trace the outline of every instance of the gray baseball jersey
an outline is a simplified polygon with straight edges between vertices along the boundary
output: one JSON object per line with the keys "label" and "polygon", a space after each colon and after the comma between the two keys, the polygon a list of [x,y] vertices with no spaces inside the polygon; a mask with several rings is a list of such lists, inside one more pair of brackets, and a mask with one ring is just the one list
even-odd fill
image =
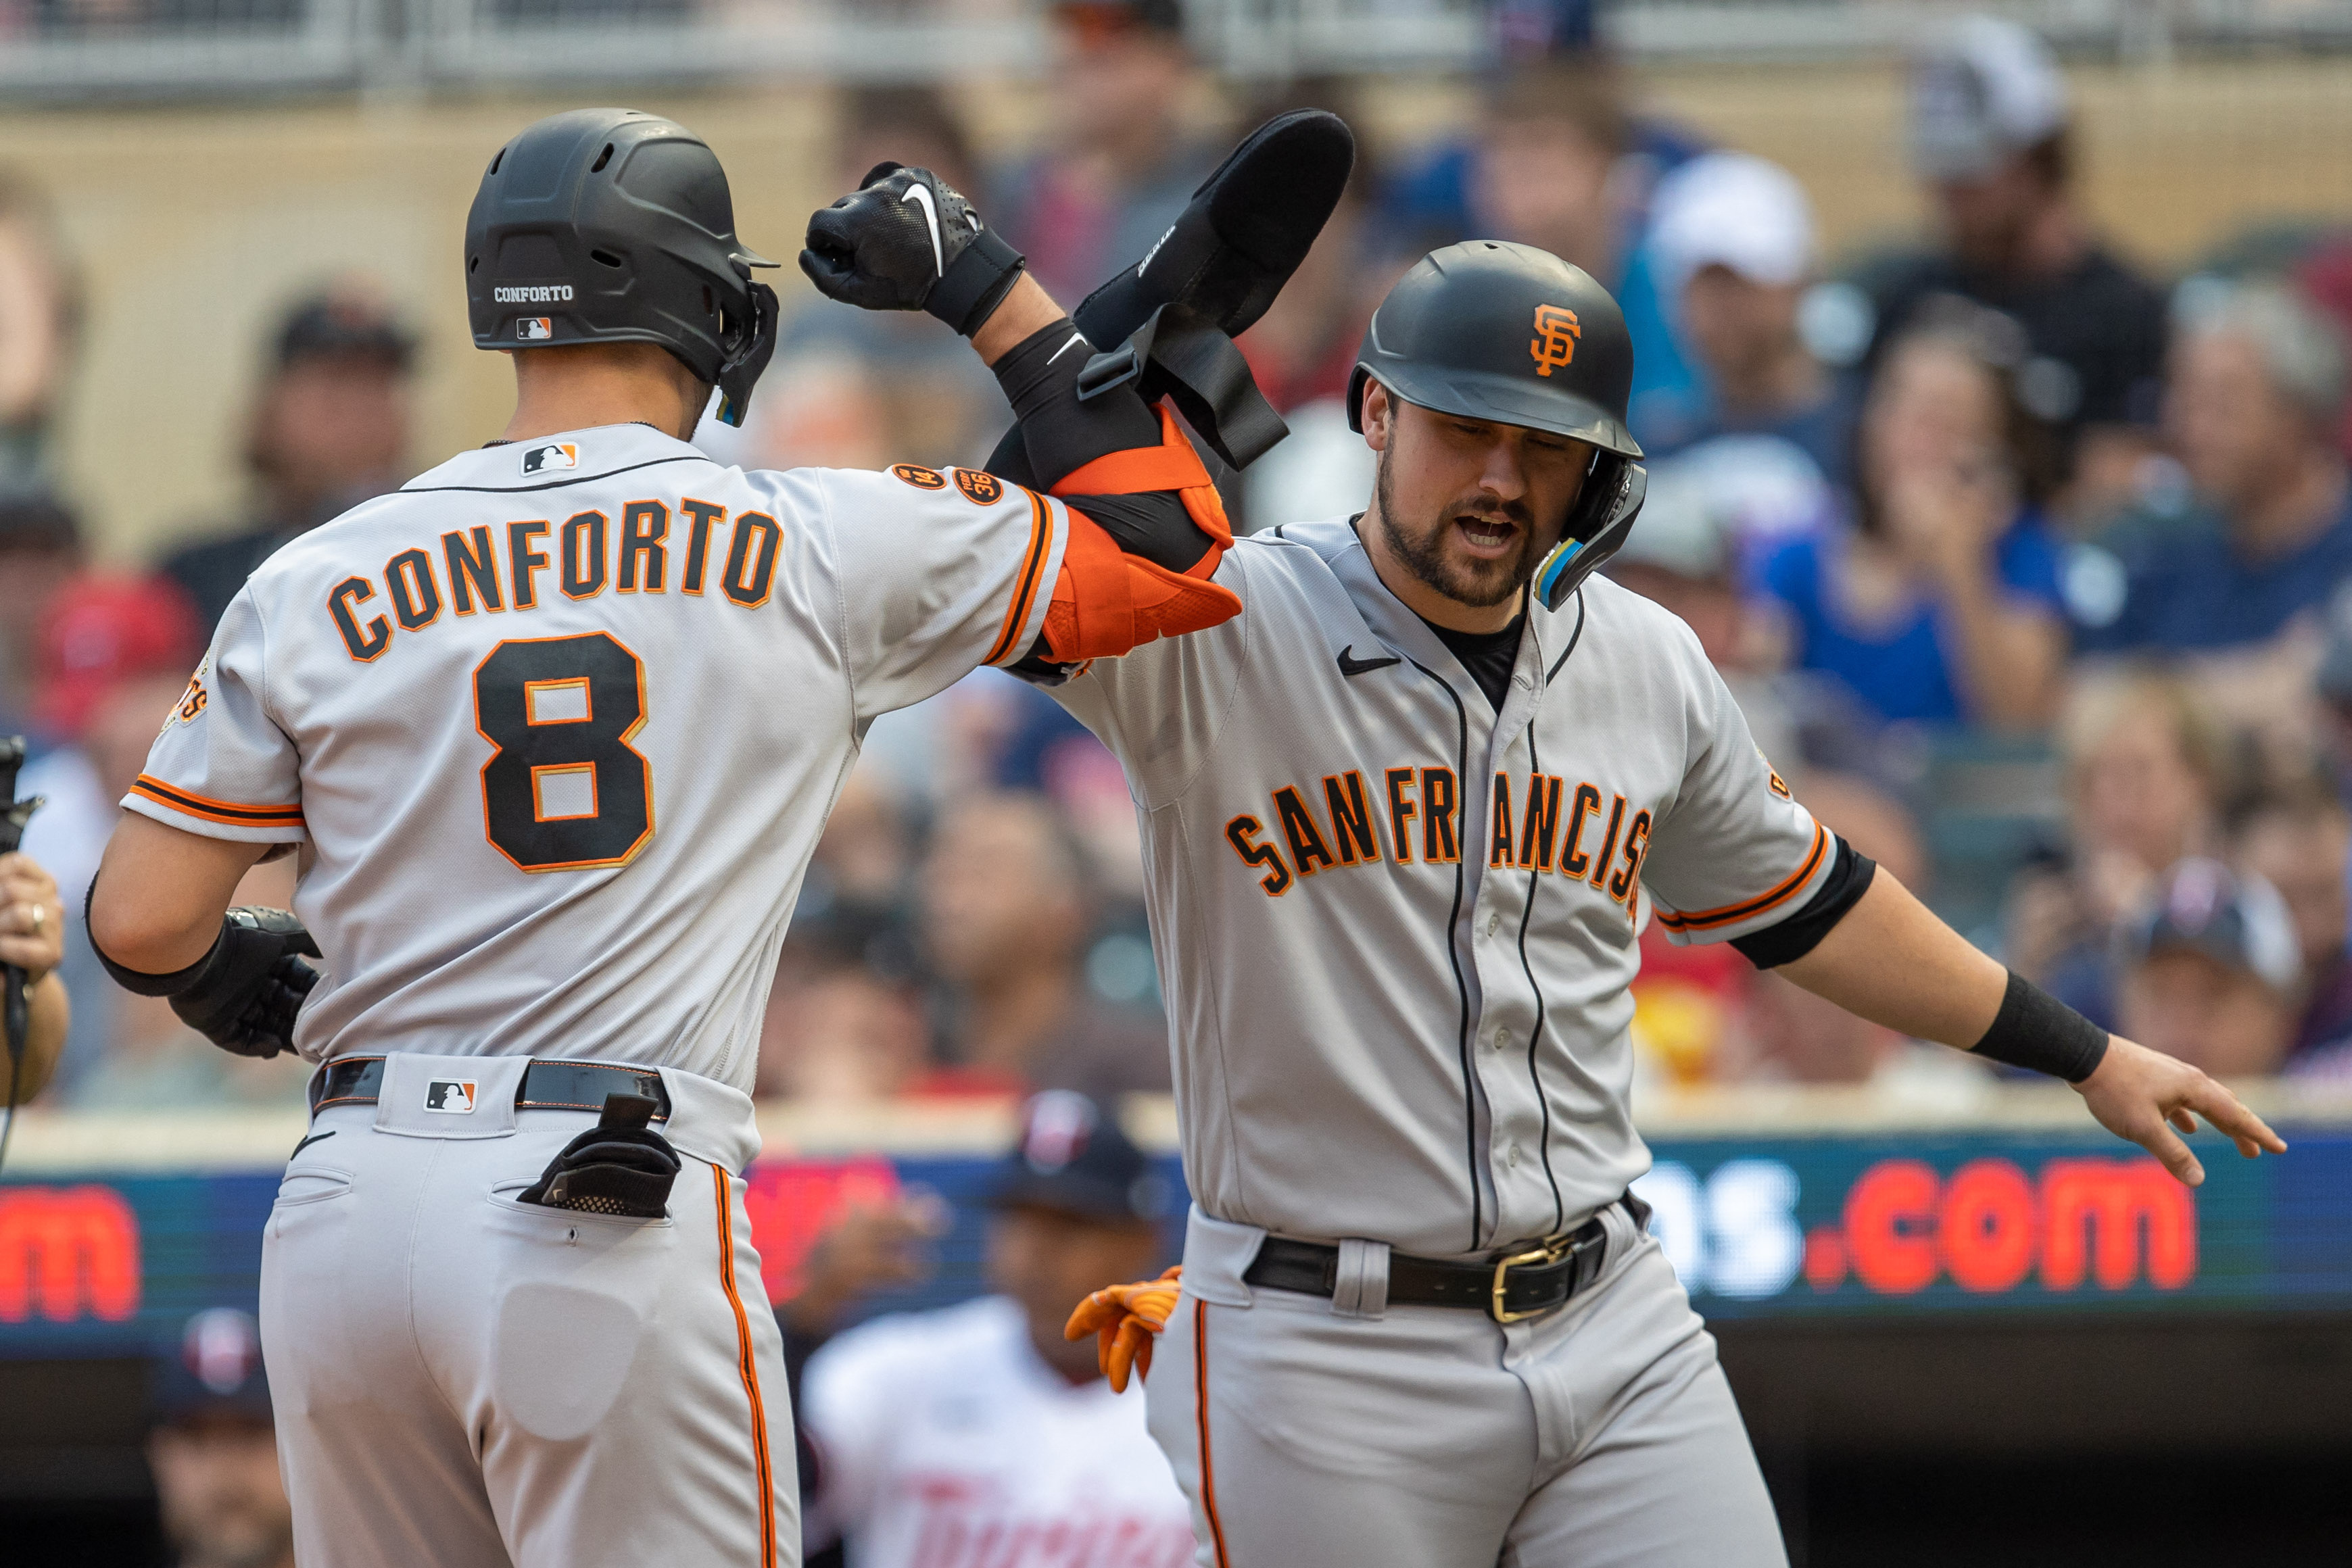
{"label": "gray baseball jersey", "polygon": [[1349,522],[1336,519],[1249,537],[1226,556],[1216,576],[1246,607],[1228,624],[1096,664],[1054,692],[1122,758],[1143,826],[1155,946],[1171,1019],[1187,1177],[1207,1216],[1298,1237],[1370,1239],[1423,1256],[1459,1256],[1570,1228],[1621,1195],[1649,1162],[1629,1113],[1631,996],[1642,892],[1675,942],[1728,940],[1787,918],[1831,873],[1834,841],[1790,795],[1752,742],[1738,707],[1685,624],[1653,603],[1599,579],[1559,612],[1532,611],[1500,714],[1434,633],[1381,584]]}
{"label": "gray baseball jersey", "polygon": [[935,470],[741,472],[646,426],[614,426],[465,454],[291,543],[266,562],[234,602],[125,805],[166,824],[216,838],[302,845],[297,907],[332,971],[302,1009],[296,1046],[308,1058],[409,1048],[446,1054],[538,1054],[667,1065],[748,1090],[763,1004],[803,873],[866,727],[879,714],[930,696],[978,665],[1024,654],[1042,624],[1067,530],[1062,506],[982,473]]}

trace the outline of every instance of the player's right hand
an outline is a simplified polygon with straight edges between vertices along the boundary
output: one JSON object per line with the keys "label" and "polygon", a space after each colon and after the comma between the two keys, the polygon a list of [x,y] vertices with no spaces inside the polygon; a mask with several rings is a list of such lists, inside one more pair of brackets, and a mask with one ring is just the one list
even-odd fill
{"label": "player's right hand", "polygon": [[319,979],[319,972],[302,960],[321,955],[301,921],[287,911],[242,906],[227,911],[220,945],[197,985],[170,999],[173,1013],[211,1041],[232,1053],[266,1059],[291,1047],[291,1035],[300,1006]]}
{"label": "player's right hand", "polygon": [[2230,1091],[2200,1069],[2119,1036],[2111,1036],[2106,1052],[2090,1076],[2074,1086],[2100,1124],[2111,1132],[2148,1150],[2182,1183],[2195,1187],[2204,1180],[2203,1166],[2176,1133],[2194,1133],[2199,1115],[2233,1140],[2245,1158],[2286,1151],[2284,1140]]}
{"label": "player's right hand", "polygon": [[1098,1364],[1115,1393],[1124,1393],[1131,1368],[1138,1377],[1148,1377],[1156,1334],[1162,1331],[1181,1292],[1181,1264],[1170,1267],[1158,1280],[1108,1287],[1093,1292],[1076,1309],[1066,1327],[1066,1338],[1075,1342],[1092,1333],[1097,1336]]}
{"label": "player's right hand", "polygon": [[871,310],[914,310],[925,308],[936,285],[982,229],[968,200],[929,171],[885,162],[870,172],[860,189],[812,215],[799,263],[803,272],[826,297]]}

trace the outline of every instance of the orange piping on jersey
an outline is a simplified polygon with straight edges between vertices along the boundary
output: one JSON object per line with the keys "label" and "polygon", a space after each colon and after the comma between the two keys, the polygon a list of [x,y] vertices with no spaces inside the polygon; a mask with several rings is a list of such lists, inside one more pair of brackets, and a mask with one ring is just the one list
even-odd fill
{"label": "orange piping on jersey", "polygon": [[1208,1354],[1206,1344],[1206,1301],[1195,1300],[1195,1343],[1196,1422],[1199,1438],[1202,1503],[1215,1551],[1218,1568],[1230,1568],[1230,1561],[1215,1500],[1209,1417]]}
{"label": "orange piping on jersey", "polygon": [[1780,884],[1756,898],[1715,909],[1691,913],[1659,912],[1660,922],[1671,931],[1685,931],[1720,926],[1766,913],[1795,896],[1805,886],[1821,863],[1827,848],[1828,833],[1818,822],[1810,852],[1800,867]]}
{"label": "orange piping on jersey", "polygon": [[131,787],[131,791],[185,814],[229,825],[303,827],[303,813],[299,803],[281,806],[263,806],[216,800],[184,790],[142,773]]}
{"label": "orange piping on jersey", "polygon": [[736,1321],[740,1375],[751,1406],[755,1475],[761,1521],[761,1568],[773,1568],[777,1559],[777,1532],[772,1494],[773,1480],[763,1403],[760,1387],[750,1322],[736,1282],[732,1248],[731,1197],[729,1175],[723,1166],[711,1166],[715,1184],[721,1283]]}
{"label": "orange piping on jersey", "polygon": [[1004,624],[982,663],[992,666],[1012,654],[1033,608],[1045,559],[1049,554],[1052,534],[1050,509],[1041,497],[1024,488],[1031,507],[1031,536]]}

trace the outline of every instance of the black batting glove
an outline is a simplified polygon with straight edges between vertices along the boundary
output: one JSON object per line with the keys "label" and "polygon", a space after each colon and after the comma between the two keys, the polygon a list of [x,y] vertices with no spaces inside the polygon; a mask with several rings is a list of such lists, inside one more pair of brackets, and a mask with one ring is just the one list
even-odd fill
{"label": "black batting glove", "polygon": [[184,1022],[215,1044],[235,1054],[266,1059],[291,1047],[290,1038],[300,1006],[319,980],[319,972],[302,960],[321,956],[319,947],[298,918],[287,911],[238,906],[226,912],[223,933],[193,984],[171,998],[172,1009]]}
{"label": "black batting glove", "polygon": [[869,173],[861,189],[812,215],[799,263],[804,274],[826,297],[869,310],[928,310],[967,337],[982,324],[1016,281],[1024,261],[1020,253],[984,225],[963,195],[927,170],[884,162]]}

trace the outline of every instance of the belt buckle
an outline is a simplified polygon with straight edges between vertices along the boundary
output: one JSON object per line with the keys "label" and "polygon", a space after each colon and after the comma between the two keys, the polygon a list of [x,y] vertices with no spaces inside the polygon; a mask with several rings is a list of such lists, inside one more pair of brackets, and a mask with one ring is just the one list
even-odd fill
{"label": "belt buckle", "polygon": [[1525,1251],[1497,1260],[1493,1275],[1488,1310],[1492,1320],[1501,1325],[1534,1319],[1555,1309],[1549,1307],[1539,1307],[1514,1312],[1507,1308],[1507,1275],[1512,1267],[1557,1262],[1573,1248],[1573,1238],[1564,1236]]}

